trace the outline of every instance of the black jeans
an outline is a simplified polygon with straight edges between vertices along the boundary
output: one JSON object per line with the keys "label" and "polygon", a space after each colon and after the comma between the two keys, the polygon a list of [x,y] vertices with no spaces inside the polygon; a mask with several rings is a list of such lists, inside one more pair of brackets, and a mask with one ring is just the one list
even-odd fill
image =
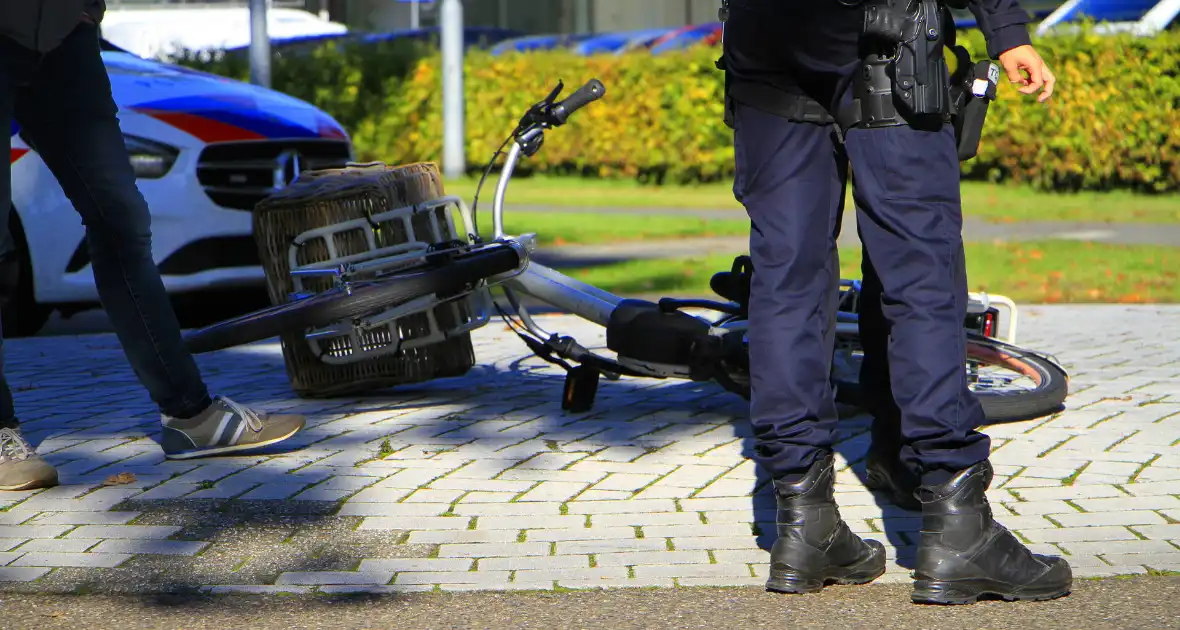
{"label": "black jeans", "polygon": [[[110,82],[101,57],[97,26],[82,22],[58,48],[43,54],[22,47],[0,35],[0,127],[10,129],[15,118],[22,136],[49,168],[86,225],[86,236],[98,294],[133,370],[163,413],[177,417],[194,417],[212,402],[195,362],[183,344],[178,323],[151,252],[150,212],[138,189],[116,113]],[[10,203],[0,203],[0,251],[9,266],[13,264]],[[0,427],[17,425],[11,393],[0,366]],[[11,171],[6,169],[0,179],[0,199],[11,199]]]}

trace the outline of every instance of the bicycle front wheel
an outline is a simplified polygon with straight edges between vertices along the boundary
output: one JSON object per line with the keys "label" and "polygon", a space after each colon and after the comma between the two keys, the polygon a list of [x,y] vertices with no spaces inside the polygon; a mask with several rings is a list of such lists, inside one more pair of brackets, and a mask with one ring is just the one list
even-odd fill
{"label": "bicycle front wheel", "polygon": [[194,331],[185,337],[185,345],[192,354],[200,354],[224,349],[270,338],[286,333],[321,327],[373,313],[434,293],[460,291],[467,285],[516,269],[520,262],[520,254],[510,246],[496,245],[457,257],[438,266],[418,266],[388,277],[356,284],[348,291],[338,288],[327,290],[310,297],[259,310]]}
{"label": "bicycle front wheel", "polygon": [[[1046,416],[1061,410],[1068,393],[1068,376],[1062,368],[1039,354],[1022,348],[971,335],[967,340],[965,370],[970,388],[982,405],[988,425],[1034,419]],[[848,354],[833,380],[836,388],[836,402],[857,407],[865,406],[864,394],[859,381],[859,370],[862,357],[858,349]],[[717,380],[724,388],[749,400],[750,394],[748,373],[744,366],[729,366]]]}

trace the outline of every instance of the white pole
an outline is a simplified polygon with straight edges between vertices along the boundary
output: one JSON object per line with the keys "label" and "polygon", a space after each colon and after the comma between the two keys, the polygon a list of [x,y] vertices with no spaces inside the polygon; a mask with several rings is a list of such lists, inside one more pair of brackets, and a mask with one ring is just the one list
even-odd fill
{"label": "white pole", "polygon": [[268,31],[268,10],[272,0],[250,0],[249,5],[251,29],[251,36],[249,49],[250,69],[251,82],[267,88],[271,87],[271,60]]}
{"label": "white pole", "polygon": [[420,23],[419,10],[419,0],[411,0],[411,28],[415,30],[419,28]]}
{"label": "white pole", "polygon": [[465,149],[463,71],[463,9],[461,0],[442,0],[440,9],[441,31],[444,135],[443,150],[443,173],[446,178],[453,179],[462,177],[465,172]]}

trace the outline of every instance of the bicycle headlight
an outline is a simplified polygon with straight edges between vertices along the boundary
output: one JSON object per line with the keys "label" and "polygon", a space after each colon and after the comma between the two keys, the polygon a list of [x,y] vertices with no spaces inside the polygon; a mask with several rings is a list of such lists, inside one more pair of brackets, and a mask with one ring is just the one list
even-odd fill
{"label": "bicycle headlight", "polygon": [[136,178],[149,179],[161,178],[167,174],[176,160],[178,154],[178,150],[170,146],[140,137],[124,134],[125,144],[129,153],[130,162],[135,174]]}

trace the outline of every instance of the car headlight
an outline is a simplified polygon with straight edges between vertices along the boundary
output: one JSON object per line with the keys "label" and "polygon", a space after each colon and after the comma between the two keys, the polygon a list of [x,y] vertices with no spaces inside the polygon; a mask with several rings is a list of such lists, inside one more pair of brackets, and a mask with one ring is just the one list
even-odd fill
{"label": "car headlight", "polygon": [[176,160],[178,153],[177,149],[145,138],[124,134],[125,143],[136,178],[153,179],[161,178],[167,174]]}

